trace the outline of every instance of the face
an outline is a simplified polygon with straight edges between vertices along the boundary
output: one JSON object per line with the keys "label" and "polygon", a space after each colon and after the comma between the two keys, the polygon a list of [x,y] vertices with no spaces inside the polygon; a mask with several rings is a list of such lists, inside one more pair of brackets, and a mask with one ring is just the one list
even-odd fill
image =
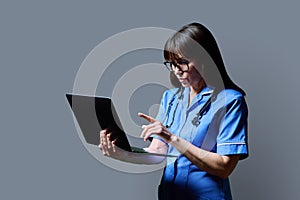
{"label": "face", "polygon": [[191,87],[195,88],[199,86],[200,82],[202,79],[202,77],[196,68],[194,62],[188,62],[188,71],[183,72],[177,67],[174,68],[174,73],[183,87]]}

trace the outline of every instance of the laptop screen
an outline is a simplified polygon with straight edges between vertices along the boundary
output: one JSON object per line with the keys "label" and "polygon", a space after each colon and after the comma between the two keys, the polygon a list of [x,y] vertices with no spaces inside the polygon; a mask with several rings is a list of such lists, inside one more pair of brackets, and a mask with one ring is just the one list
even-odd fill
{"label": "laptop screen", "polygon": [[100,131],[104,129],[112,130],[111,140],[116,140],[115,145],[127,151],[131,151],[131,148],[127,138],[123,130],[118,116],[110,98],[104,97],[87,96],[71,94],[66,94],[66,96],[74,114],[79,125],[83,135],[87,143],[95,145],[99,145],[100,135]]}

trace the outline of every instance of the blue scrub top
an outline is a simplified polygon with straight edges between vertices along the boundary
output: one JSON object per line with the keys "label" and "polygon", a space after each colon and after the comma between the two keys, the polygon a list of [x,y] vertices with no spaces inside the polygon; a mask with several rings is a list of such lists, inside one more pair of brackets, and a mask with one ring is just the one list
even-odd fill
{"label": "blue scrub top", "polygon": [[[213,94],[213,89],[207,86],[196,96],[188,106],[190,88],[182,88],[183,91],[176,94],[178,88],[172,89],[165,92],[161,101],[160,109],[156,119],[160,120],[165,126],[170,125],[173,119],[172,126],[168,129],[173,133],[182,138],[203,149],[222,155],[227,155],[240,154],[242,160],[248,156],[247,137],[247,120],[248,112],[246,103],[242,94],[232,89],[225,89],[219,93],[206,110],[201,118],[196,119],[200,122],[199,126],[192,122],[198,112]],[[232,199],[230,189],[229,180],[220,178],[210,174],[200,169],[189,161],[186,157],[181,154],[171,145],[169,145],[168,153],[178,155],[178,158],[168,158],[159,189],[159,194],[161,199],[199,199],[203,200],[208,199]],[[163,140],[156,136],[157,139]]]}

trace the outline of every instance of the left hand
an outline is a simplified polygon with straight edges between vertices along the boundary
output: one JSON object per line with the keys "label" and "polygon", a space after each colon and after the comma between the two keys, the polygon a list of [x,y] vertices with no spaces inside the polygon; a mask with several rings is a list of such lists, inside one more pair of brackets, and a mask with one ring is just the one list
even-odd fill
{"label": "left hand", "polygon": [[115,143],[116,139],[113,141],[111,141],[111,135],[112,133],[105,129],[100,132],[100,142],[99,146],[98,146],[100,150],[102,150],[104,156],[106,156],[118,159],[122,158],[127,156],[127,152],[124,150],[116,146]]}
{"label": "left hand", "polygon": [[147,115],[142,113],[138,113],[139,117],[141,117],[147,120],[150,124],[148,125],[144,125],[142,126],[143,130],[141,136],[144,140],[145,142],[151,135],[155,134],[162,138],[165,142],[169,143],[171,141],[171,137],[173,134],[158,120]]}

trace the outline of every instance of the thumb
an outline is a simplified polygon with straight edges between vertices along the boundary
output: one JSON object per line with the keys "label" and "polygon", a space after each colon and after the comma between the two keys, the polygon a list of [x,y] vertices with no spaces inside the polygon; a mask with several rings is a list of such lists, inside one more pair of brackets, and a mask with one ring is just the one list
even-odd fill
{"label": "thumb", "polygon": [[156,119],[147,115],[143,113],[140,113],[139,111],[138,116],[143,118],[148,121],[148,122],[153,123],[157,120]]}

